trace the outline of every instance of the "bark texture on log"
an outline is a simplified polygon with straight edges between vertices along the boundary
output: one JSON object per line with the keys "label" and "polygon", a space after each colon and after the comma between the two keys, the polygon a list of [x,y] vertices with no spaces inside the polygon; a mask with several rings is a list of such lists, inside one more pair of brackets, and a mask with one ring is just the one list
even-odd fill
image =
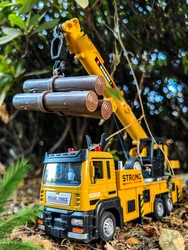
{"label": "bark texture on log", "polygon": [[99,96],[104,94],[106,85],[105,80],[103,76],[91,75],[92,76],[87,76],[67,77],[62,77],[41,79],[36,79],[26,80],[23,85],[23,88],[24,92],[29,93],[37,93],[49,90],[56,92],[60,92],[79,91],[87,91],[91,90],[95,92]]}
{"label": "bark texture on log", "polygon": [[91,91],[80,91],[64,92],[66,93],[60,92],[49,92],[45,91],[47,92],[37,93],[24,93],[15,95],[13,99],[13,104],[16,109],[23,110],[39,110],[43,112],[54,112],[58,111],[67,112],[73,112],[77,113],[78,112],[83,113],[88,112],[92,112],[96,110],[98,105],[98,98],[95,92]]}
{"label": "bark texture on log", "polygon": [[76,113],[74,110],[71,112],[60,112],[60,114],[75,116],[87,117],[92,118],[98,119],[102,119],[106,120],[110,118],[112,114],[112,106],[110,101],[106,100],[99,100],[97,109],[93,112],[92,113],[87,111],[84,112],[84,113],[77,111]]}

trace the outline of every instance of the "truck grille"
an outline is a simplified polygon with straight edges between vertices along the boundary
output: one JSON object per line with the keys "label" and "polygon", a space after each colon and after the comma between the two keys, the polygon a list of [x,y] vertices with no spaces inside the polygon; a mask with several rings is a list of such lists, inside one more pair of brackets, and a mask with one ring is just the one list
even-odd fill
{"label": "truck grille", "polygon": [[66,214],[53,211],[44,211],[44,221],[45,229],[46,233],[55,237],[62,238],[63,238],[67,236],[68,229],[69,224],[70,226],[70,219],[69,219],[71,215],[72,211],[70,213]]}

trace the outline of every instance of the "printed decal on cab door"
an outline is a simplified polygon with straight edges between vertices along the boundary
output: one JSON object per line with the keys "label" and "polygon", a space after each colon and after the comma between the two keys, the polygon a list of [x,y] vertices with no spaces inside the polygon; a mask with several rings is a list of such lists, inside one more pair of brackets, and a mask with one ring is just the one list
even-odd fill
{"label": "printed decal on cab door", "polygon": [[97,193],[93,193],[89,194],[89,198],[93,198],[98,197],[100,196],[100,192],[95,192]]}

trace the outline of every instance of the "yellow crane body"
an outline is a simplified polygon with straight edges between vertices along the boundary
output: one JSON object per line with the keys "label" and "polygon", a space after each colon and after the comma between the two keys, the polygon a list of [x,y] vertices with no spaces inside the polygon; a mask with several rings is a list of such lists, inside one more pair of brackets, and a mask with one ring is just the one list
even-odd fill
{"label": "yellow crane body", "polygon": [[[144,215],[153,215],[158,220],[162,220],[163,216],[173,211],[173,204],[182,200],[182,182],[181,178],[165,174],[164,170],[169,163],[162,153],[163,150],[168,155],[168,149],[161,138],[149,138],[143,129],[124,98],[120,90],[120,100],[111,97],[106,90],[104,94],[104,99],[108,99],[112,103],[113,111],[128,133],[137,146],[137,150],[133,149],[130,154],[124,166],[120,161],[117,167],[111,153],[103,151],[104,145],[104,133],[102,136],[99,145],[93,145],[88,137],[86,137],[88,149],[81,149],[77,151],[71,148],[71,152],[55,154],[46,154],[44,161],[44,169],[41,187],[40,202],[44,207],[43,214],[38,220],[38,226],[48,234],[60,238],[67,238],[86,243],[101,238],[108,242],[113,239],[116,230],[116,226],[123,228],[125,222],[140,218],[142,224]],[[61,28],[64,32],[64,36],[66,40],[69,51],[75,54],[75,59],[80,61],[90,75],[96,75],[105,77],[106,86],[116,89],[118,89],[104,65],[104,61],[90,39],[80,29],[79,20],[75,18],[62,24]],[[178,161],[171,161],[174,167],[178,166]]]}
{"label": "yellow crane body", "polygon": [[[65,33],[64,34],[65,38],[67,42],[67,46],[71,54],[75,54],[75,60],[79,60],[90,76],[91,75],[103,75],[106,81],[106,86],[117,89],[117,87],[104,65],[104,62],[98,51],[91,41],[80,29],[80,25],[78,20],[79,19],[75,18],[62,24],[62,28]],[[107,90],[104,95],[104,99],[110,99],[113,107],[114,112],[124,127],[131,126],[126,129],[128,133],[131,137],[133,141],[137,141],[141,138],[145,138],[148,136],[143,129],[135,116],[132,112],[130,107],[127,103],[123,97],[123,92],[120,92],[120,96],[121,100],[109,96]]]}

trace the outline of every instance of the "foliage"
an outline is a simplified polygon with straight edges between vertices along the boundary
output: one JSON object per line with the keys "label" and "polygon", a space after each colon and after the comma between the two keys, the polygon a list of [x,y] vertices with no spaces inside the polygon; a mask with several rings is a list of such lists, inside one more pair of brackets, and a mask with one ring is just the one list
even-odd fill
{"label": "foliage", "polygon": [[114,89],[110,87],[106,87],[106,89],[109,95],[116,99],[122,100],[120,98],[120,96],[119,91],[116,89]]}
{"label": "foliage", "polygon": [[[30,206],[25,208],[21,210],[17,213],[13,215],[9,216],[5,219],[0,218],[0,249],[27,249],[39,249],[41,248],[34,243],[26,242],[28,243],[13,241],[9,241],[4,238],[9,234],[17,227],[35,218],[39,212],[39,210],[37,206],[32,205]],[[6,206],[8,199],[16,189],[17,186],[23,179],[30,166],[27,159],[22,158],[24,159],[19,160],[15,163],[12,163],[9,167],[7,171],[5,171],[2,181],[0,183],[0,211],[1,213],[6,210]]]}
{"label": "foliage", "polygon": [[24,249],[30,250],[34,250],[34,249],[38,250],[43,249],[37,245],[37,244],[33,242],[29,242],[28,240],[28,242],[10,241],[5,241],[0,239],[0,249],[3,250],[26,250]]}
{"label": "foliage", "polygon": [[[32,1],[17,1],[14,4],[10,2],[2,2],[0,5],[0,9],[2,9],[2,13],[0,19],[3,26],[8,20],[10,25],[14,27],[2,27],[2,36],[0,39],[0,45],[5,44],[13,40],[13,45],[6,46],[4,51],[5,55],[1,55],[1,70],[0,81],[1,79],[0,90],[3,92],[0,96],[0,106],[3,102],[6,94],[14,82],[19,82],[22,77],[25,77],[24,73],[26,70],[24,67],[24,61],[23,59],[26,55],[28,51],[29,41],[30,37],[35,34],[39,34],[44,30],[51,29],[59,23],[59,18],[41,24],[41,21],[44,17],[46,13],[45,11],[40,14],[34,15],[30,12],[26,17],[25,15],[26,20],[23,20],[23,16],[20,15],[26,14],[31,8],[31,4],[38,1],[30,0]],[[12,57],[13,53],[18,51],[22,53],[19,58]],[[48,72],[47,70],[42,70],[44,71],[30,73],[30,75],[42,74]],[[25,47],[24,53],[20,51],[24,49],[18,44],[22,41],[24,41]],[[19,9],[19,15],[15,14]],[[7,19],[5,22],[5,15]],[[13,39],[17,38],[17,40]]]}
{"label": "foliage", "polygon": [[[99,140],[101,132],[106,132],[109,136],[114,130],[111,120],[98,127],[98,122],[90,119],[58,117],[54,115],[29,113],[16,113],[11,104],[12,95],[21,91],[20,86],[25,79],[51,77],[52,63],[50,56],[50,42],[53,37],[53,27],[66,20],[75,17],[79,19],[82,29],[91,39],[104,59],[106,67],[112,74],[118,88],[124,90],[126,100],[138,118],[141,114],[140,104],[131,71],[127,63],[126,56],[123,52],[117,36],[117,21],[119,25],[121,38],[131,62],[138,81],[147,119],[154,135],[173,139],[175,143],[175,150],[172,157],[181,161],[185,168],[187,167],[186,141],[188,124],[188,110],[186,99],[188,90],[187,77],[188,68],[187,33],[188,18],[187,13],[187,2],[183,0],[176,1],[166,0],[147,1],[131,0],[123,2],[119,0],[114,1],[98,0],[89,0],[89,4],[86,8],[87,1],[67,1],[55,0],[49,1],[45,0],[41,1],[33,0],[26,1],[21,0],[5,1],[0,3],[0,21],[1,25],[0,38],[1,50],[0,61],[0,105],[6,102],[10,117],[8,125],[4,125],[3,132],[0,128],[0,135],[4,138],[1,142],[2,152],[0,160],[4,162],[18,154],[26,155],[34,152],[31,158],[39,167],[45,151],[52,149],[54,144],[59,145],[58,150],[62,151],[73,145],[77,148],[84,147],[83,135],[89,132],[94,139]],[[74,61],[72,56],[68,55],[66,66],[66,76],[87,74],[79,63]],[[71,125],[66,137],[60,142],[61,136],[70,120]],[[118,9],[118,21],[115,15],[114,3]],[[83,2],[85,9],[81,8]]]}
{"label": "foliage", "polygon": [[0,212],[3,212],[5,208],[3,208],[3,204],[5,204],[7,200],[13,192],[14,191],[16,186],[21,182],[24,176],[27,172],[30,166],[28,163],[28,160],[27,160],[23,158],[15,163],[11,164],[7,171],[5,173],[3,179],[0,183],[0,203],[1,205]]}

